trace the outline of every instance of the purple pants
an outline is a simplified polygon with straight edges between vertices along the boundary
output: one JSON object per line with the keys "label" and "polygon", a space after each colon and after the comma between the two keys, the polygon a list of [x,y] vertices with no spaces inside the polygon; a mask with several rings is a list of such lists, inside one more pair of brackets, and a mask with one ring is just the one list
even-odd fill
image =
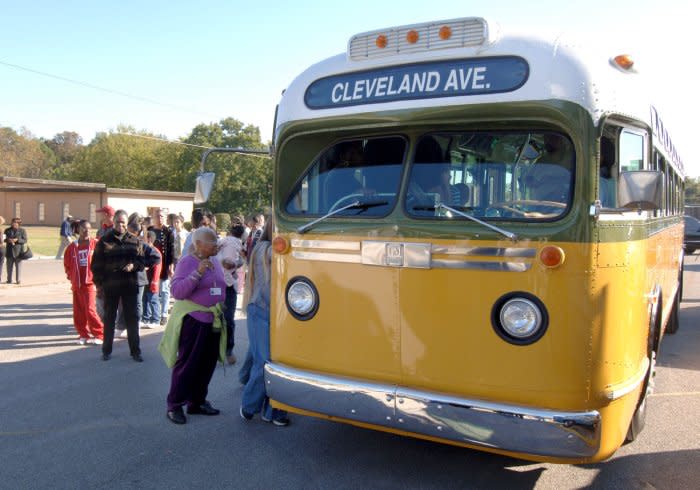
{"label": "purple pants", "polygon": [[168,411],[184,405],[199,406],[205,402],[208,391],[208,385],[213,375],[218,357],[220,333],[212,331],[212,324],[200,322],[188,315],[184,317],[179,340],[178,358],[172,370],[171,386],[167,399]]}

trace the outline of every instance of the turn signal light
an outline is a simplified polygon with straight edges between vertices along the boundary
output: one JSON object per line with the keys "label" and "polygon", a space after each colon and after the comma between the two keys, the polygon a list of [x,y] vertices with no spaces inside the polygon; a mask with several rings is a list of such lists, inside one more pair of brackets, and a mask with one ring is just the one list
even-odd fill
{"label": "turn signal light", "polygon": [[540,251],[539,258],[541,263],[546,267],[550,268],[554,268],[559,266],[564,263],[565,257],[564,251],[560,248],[555,246],[546,246]]}
{"label": "turn signal light", "polygon": [[274,252],[278,254],[282,254],[286,253],[289,249],[289,243],[284,237],[280,236],[276,236],[272,242],[272,247]]}
{"label": "turn signal light", "polygon": [[388,43],[388,40],[386,36],[382,34],[382,35],[377,36],[375,43],[378,48],[382,49],[386,47]]}
{"label": "turn signal light", "polygon": [[634,61],[631,56],[627,54],[619,55],[613,58],[614,63],[620,68],[624,70],[629,70],[634,66]]}

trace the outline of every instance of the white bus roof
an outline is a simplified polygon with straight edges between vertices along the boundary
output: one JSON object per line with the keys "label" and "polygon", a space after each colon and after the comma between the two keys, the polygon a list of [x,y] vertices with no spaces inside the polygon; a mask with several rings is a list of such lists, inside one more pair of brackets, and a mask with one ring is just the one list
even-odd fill
{"label": "white bus roof", "polygon": [[[668,157],[683,174],[682,164],[649,97],[650,92],[633,66],[626,71],[613,61],[616,56],[625,54],[575,41],[564,36],[540,37],[500,32],[498,26],[481,18],[464,18],[389,28],[359,34],[351,38],[347,51],[311,66],[293,81],[283,95],[277,114],[277,127],[291,121],[409,109],[523,101],[565,100],[579,105],[589,113],[596,124],[604,115],[614,113],[640,120],[651,126],[657,145],[665,149]],[[449,38],[441,38],[443,32],[449,32]]]}

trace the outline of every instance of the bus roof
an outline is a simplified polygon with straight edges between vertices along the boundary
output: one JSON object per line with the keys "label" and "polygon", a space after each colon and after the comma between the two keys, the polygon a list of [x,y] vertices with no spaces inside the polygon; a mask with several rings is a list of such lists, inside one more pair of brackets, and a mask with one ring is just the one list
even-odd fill
{"label": "bus roof", "polygon": [[472,17],[394,27],[355,35],[349,41],[347,51],[313,65],[299,75],[284,93],[277,113],[277,127],[292,121],[431,107],[531,101],[562,100],[573,102],[588,111],[596,125],[607,114],[620,114],[648,124],[658,145],[664,149],[668,159],[683,174],[683,165],[657,112],[652,106],[648,90],[631,57],[622,53],[576,41],[562,35],[549,37],[502,32],[498,26],[482,18]]}

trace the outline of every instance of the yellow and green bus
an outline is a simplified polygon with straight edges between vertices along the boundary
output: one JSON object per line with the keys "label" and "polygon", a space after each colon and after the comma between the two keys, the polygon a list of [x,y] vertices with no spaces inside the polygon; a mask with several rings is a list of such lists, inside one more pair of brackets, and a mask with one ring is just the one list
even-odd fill
{"label": "yellow and green bus", "polygon": [[629,55],[601,50],[563,38],[551,39],[508,34],[480,17],[386,28],[352,36],[346,52],[314,65],[299,75],[284,92],[275,118],[273,212],[274,224],[270,363],[265,368],[266,389],[274,404],[294,412],[379,430],[539,461],[588,462],[606,459],[626,440],[634,439],[643,426],[655,359],[664,332],[677,330],[682,260],[684,167]]}

